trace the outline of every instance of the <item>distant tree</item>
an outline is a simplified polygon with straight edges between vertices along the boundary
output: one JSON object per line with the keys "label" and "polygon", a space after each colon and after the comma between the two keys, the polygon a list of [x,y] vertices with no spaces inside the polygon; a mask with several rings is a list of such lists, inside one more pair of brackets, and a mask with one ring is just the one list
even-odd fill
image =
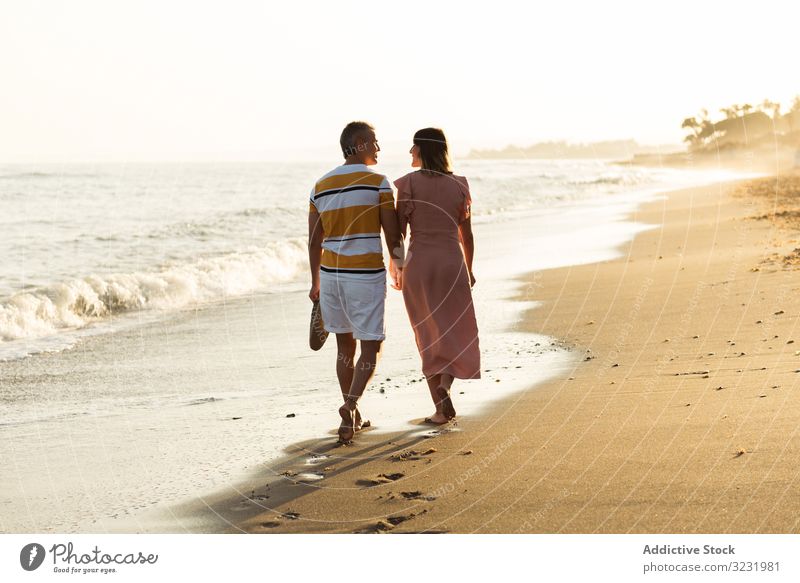
{"label": "distant tree", "polygon": [[714,132],[714,124],[709,120],[707,109],[702,109],[699,116],[687,118],[683,120],[681,127],[683,129],[689,130],[690,133],[683,140],[688,143],[690,149],[698,149],[703,147],[707,138],[711,137]]}
{"label": "distant tree", "polygon": [[774,102],[768,99],[766,99],[760,104],[759,109],[760,109],[771,116],[775,120],[779,119],[780,114],[781,104],[777,102]]}
{"label": "distant tree", "polygon": [[795,131],[797,124],[796,120],[800,115],[800,94],[793,99],[791,107],[789,112],[784,117],[784,119],[788,120],[789,127],[789,131],[793,133]]}
{"label": "distant tree", "polygon": [[[729,144],[739,139],[735,136],[742,131],[760,135],[766,131],[764,126],[769,124],[768,118],[772,119],[772,128],[770,132],[794,132],[800,127],[800,94],[793,99],[790,110],[785,115],[781,115],[782,104],[769,99],[765,99],[755,106],[749,103],[735,104],[718,109],[726,118],[715,123],[710,120],[707,109],[702,109],[700,115],[684,119],[680,127],[688,132],[684,139],[690,150],[701,150],[715,140],[720,139]],[[730,121],[747,115],[754,114],[748,119],[734,122]]]}
{"label": "distant tree", "polygon": [[695,117],[692,117],[684,119],[681,125],[681,129],[686,129],[691,132],[683,139],[687,142],[691,149],[697,147],[700,143],[699,136],[701,125]]}

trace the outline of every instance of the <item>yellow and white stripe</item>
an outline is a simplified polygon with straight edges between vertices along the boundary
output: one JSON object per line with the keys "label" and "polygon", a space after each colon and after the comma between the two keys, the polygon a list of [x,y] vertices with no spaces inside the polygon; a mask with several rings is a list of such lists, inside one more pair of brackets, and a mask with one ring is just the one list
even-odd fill
{"label": "yellow and white stripe", "polygon": [[339,166],[321,178],[311,191],[309,211],[313,213],[319,213],[324,233],[323,250],[321,268],[324,273],[371,275],[385,272],[380,237],[381,231],[380,208],[385,205],[394,208],[394,200],[392,186],[386,177],[371,170],[364,164]]}

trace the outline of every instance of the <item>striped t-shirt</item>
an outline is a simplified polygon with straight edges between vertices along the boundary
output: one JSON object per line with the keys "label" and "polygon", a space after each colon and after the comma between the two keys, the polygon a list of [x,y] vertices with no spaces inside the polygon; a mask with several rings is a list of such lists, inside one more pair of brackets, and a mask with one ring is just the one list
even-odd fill
{"label": "striped t-shirt", "polygon": [[345,275],[349,278],[368,279],[385,276],[381,239],[380,207],[394,208],[393,188],[386,177],[371,170],[365,164],[350,164],[337,167],[318,180],[311,192],[309,210],[313,213],[319,213],[324,234],[321,272]]}

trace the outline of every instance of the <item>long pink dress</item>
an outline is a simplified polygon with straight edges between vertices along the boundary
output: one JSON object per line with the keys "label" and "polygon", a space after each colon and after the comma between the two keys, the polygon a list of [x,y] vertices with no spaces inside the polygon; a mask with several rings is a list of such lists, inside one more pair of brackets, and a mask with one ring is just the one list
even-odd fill
{"label": "long pink dress", "polygon": [[438,374],[448,374],[461,379],[480,379],[480,356],[478,332],[469,279],[459,235],[459,224],[469,216],[471,200],[466,178],[454,175],[430,175],[424,172],[412,172],[393,182],[398,189],[397,208],[402,233],[410,225],[410,244],[403,276],[403,296],[422,361],[422,370],[426,377]]}

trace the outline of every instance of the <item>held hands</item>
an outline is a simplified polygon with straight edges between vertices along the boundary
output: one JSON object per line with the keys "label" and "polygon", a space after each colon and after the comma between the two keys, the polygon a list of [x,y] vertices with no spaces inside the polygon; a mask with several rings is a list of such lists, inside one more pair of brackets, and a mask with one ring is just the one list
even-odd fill
{"label": "held hands", "polygon": [[393,281],[391,287],[397,290],[402,290],[403,276],[403,268],[396,265],[394,261],[390,261],[390,275]]}

